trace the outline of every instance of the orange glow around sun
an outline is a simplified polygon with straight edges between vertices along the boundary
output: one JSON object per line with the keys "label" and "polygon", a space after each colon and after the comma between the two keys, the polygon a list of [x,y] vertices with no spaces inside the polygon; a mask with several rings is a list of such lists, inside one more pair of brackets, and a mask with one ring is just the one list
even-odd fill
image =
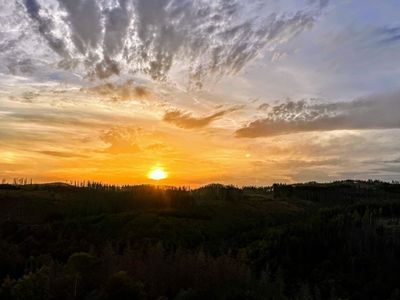
{"label": "orange glow around sun", "polygon": [[165,179],[168,177],[168,173],[164,170],[165,169],[161,167],[157,167],[153,169],[148,173],[148,178],[153,180],[158,181]]}

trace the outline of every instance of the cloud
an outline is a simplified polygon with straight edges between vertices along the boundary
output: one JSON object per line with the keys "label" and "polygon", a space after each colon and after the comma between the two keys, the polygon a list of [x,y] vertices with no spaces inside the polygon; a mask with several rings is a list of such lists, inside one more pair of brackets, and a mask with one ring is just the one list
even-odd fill
{"label": "cloud", "polygon": [[252,122],[236,131],[236,136],[249,138],[266,137],[289,134],[301,132],[343,130],[387,129],[391,129],[400,128],[400,92],[396,93],[372,96],[362,99],[355,100],[350,102],[340,102],[328,104],[311,104],[303,100],[296,102],[291,101],[271,107],[270,111],[266,117]]}
{"label": "cloud", "polygon": [[61,7],[65,9],[67,16],[66,20],[71,28],[72,40],[78,51],[83,54],[89,49],[93,49],[97,47],[101,40],[101,32],[102,28],[101,21],[101,12],[96,0],[58,0]]}
{"label": "cloud", "polygon": [[33,102],[31,101],[37,98],[40,97],[40,93],[39,92],[27,91],[22,94],[22,98],[26,101],[29,102]]}
{"label": "cloud", "polygon": [[38,153],[46,155],[51,156],[62,158],[77,158],[75,157],[82,158],[87,158],[87,156],[78,154],[77,153],[58,151],[38,151]]}
{"label": "cloud", "polygon": [[239,110],[242,107],[235,107],[233,108],[217,112],[208,116],[202,117],[193,117],[191,113],[184,112],[177,110],[166,112],[163,118],[164,121],[175,125],[178,127],[186,129],[192,129],[205,127],[229,113]]}
{"label": "cloud", "polygon": [[398,158],[397,158],[390,160],[386,160],[382,162],[386,163],[391,163],[396,164],[400,163],[400,157]]}
{"label": "cloud", "polygon": [[[313,1],[305,1],[306,5],[299,11],[277,13],[270,11],[267,4],[259,0],[246,1],[236,0],[168,0],[105,0],[101,1],[91,0],[18,0],[16,4],[7,6],[5,16],[2,20],[9,29],[4,34],[9,37],[14,34],[10,22],[11,18],[15,24],[22,24],[36,35],[36,40],[31,42],[31,36],[22,34],[17,37],[6,38],[0,46],[9,48],[8,54],[13,56],[11,67],[27,58],[27,53],[14,51],[18,45],[49,49],[58,55],[58,66],[67,69],[75,69],[92,78],[104,79],[113,75],[143,73],[156,80],[164,80],[168,78],[172,69],[176,67],[186,72],[188,80],[199,87],[204,78],[211,75],[220,76],[237,73],[253,60],[264,50],[273,52],[278,45],[285,43],[314,24],[321,11],[327,4],[327,0]],[[54,61],[49,61],[49,51],[44,51],[35,57],[54,65]],[[26,14],[21,16],[21,4]],[[46,47],[39,41],[45,41]]]}
{"label": "cloud", "polygon": [[[63,53],[57,53],[57,41],[49,36],[41,33],[46,28],[53,26],[48,24],[48,20],[44,19],[40,22],[34,21],[36,17],[39,17],[35,4],[37,2],[27,3],[29,10],[25,8],[25,1],[20,1],[1,1],[1,5],[0,22],[1,26],[0,39],[0,72],[6,74],[25,74],[40,73],[49,62],[59,58]],[[32,50],[36,54],[32,58]],[[35,26],[33,26],[32,22],[35,22]]]}
{"label": "cloud", "polygon": [[320,8],[324,8],[327,7],[330,1],[328,0],[309,0],[309,3],[312,4],[316,4],[320,6]]}
{"label": "cloud", "polygon": [[105,143],[109,145],[104,152],[112,154],[127,154],[136,153],[142,151],[138,145],[137,141],[139,134],[139,129],[127,127],[117,126],[105,131],[103,131],[99,138]]}
{"label": "cloud", "polygon": [[135,86],[132,81],[127,81],[121,85],[110,83],[103,84],[88,88],[83,88],[80,90],[103,96],[111,97],[110,98],[115,101],[126,101],[139,98],[142,99],[146,98],[150,96],[150,92],[143,86]]}
{"label": "cloud", "polygon": [[267,103],[262,103],[264,104],[259,105],[257,109],[261,111],[267,111],[270,107],[271,106]]}
{"label": "cloud", "polygon": [[40,14],[41,10],[41,6],[39,4],[36,0],[24,0],[23,2],[25,5],[28,14],[33,20],[37,22],[37,29],[40,34],[47,42],[50,47],[57,53],[62,56],[67,57],[68,55],[66,50],[66,46],[65,41],[58,37],[53,34],[53,31],[56,26],[53,19],[49,16],[44,16]]}
{"label": "cloud", "polygon": [[146,149],[152,151],[157,152],[161,152],[167,150],[168,148],[165,144],[161,143],[154,143],[146,147]]}
{"label": "cloud", "polygon": [[382,28],[381,27],[378,31],[378,34],[380,38],[380,42],[384,44],[386,44],[395,43],[400,41],[400,26],[387,26]]}

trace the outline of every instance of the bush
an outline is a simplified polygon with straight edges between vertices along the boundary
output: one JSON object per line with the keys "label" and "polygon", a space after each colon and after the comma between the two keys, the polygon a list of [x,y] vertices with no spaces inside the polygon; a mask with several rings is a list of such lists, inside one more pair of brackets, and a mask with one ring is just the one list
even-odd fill
{"label": "bush", "polygon": [[133,281],[126,272],[121,271],[114,274],[110,277],[106,286],[104,300],[112,300],[116,299],[121,300],[139,300],[145,298],[144,291],[144,287],[142,283]]}

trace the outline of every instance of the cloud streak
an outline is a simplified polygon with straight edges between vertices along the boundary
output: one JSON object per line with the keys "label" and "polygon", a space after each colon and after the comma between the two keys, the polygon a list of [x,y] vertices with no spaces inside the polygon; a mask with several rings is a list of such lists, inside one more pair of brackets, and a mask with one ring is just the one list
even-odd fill
{"label": "cloud streak", "polygon": [[205,117],[195,117],[190,113],[185,112],[177,110],[166,112],[163,118],[164,121],[171,124],[184,129],[192,129],[201,128],[205,127],[209,125],[213,122],[219,119],[225,115],[232,112],[236,111],[240,109],[240,107],[235,107],[233,108],[217,112]]}
{"label": "cloud streak", "polygon": [[390,27],[386,26],[388,27],[381,28],[378,32],[380,36],[381,37],[380,42],[385,44],[389,44],[393,43],[400,42],[400,26],[394,26]]}
{"label": "cloud streak", "polygon": [[400,110],[400,92],[389,94],[372,96],[350,102],[340,102],[329,104],[309,104],[307,101],[289,102],[271,107],[270,111],[266,117],[252,122],[236,131],[236,136],[250,138],[276,136],[302,132],[321,131],[344,130],[390,129],[400,128],[400,117],[398,113]]}
{"label": "cloud streak", "polygon": [[42,154],[59,158],[87,158],[87,156],[76,153],[60,151],[38,151],[38,153]]}

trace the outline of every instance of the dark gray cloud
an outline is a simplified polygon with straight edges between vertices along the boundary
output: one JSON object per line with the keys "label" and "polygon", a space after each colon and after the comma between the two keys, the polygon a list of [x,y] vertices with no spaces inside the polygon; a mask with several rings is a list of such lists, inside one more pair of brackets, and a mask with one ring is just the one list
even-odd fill
{"label": "dark gray cloud", "polygon": [[111,100],[116,101],[126,101],[134,99],[143,99],[148,97],[152,94],[146,87],[133,84],[133,81],[127,81],[122,84],[117,84],[109,83],[103,84],[96,86],[87,88],[83,88],[80,90],[87,92],[110,98]]}
{"label": "dark gray cloud", "polygon": [[398,165],[385,165],[387,166],[383,166],[378,168],[373,169],[376,171],[379,171],[388,173],[392,173],[397,175],[397,177],[399,177],[400,171],[400,166]]}
{"label": "dark gray cloud", "polygon": [[269,109],[270,107],[270,105],[268,103],[264,103],[258,106],[258,110],[263,111],[265,111]]}
{"label": "dark gray cloud", "polygon": [[385,27],[378,30],[378,34],[380,38],[380,42],[386,44],[400,42],[400,26],[392,26],[390,27]]}
{"label": "dark gray cloud", "polygon": [[340,102],[328,104],[311,104],[305,100],[295,102],[291,101],[271,107],[269,112],[266,117],[252,122],[236,131],[236,136],[252,138],[259,137],[267,137],[301,132],[320,131],[343,130],[384,129],[389,129],[400,128],[400,92],[389,94],[372,96],[362,99],[355,100],[350,102]]}
{"label": "dark gray cloud", "polygon": [[193,84],[200,86],[204,77],[208,75],[218,76],[237,73],[266,47],[271,51],[278,45],[285,42],[313,25],[320,12],[327,4],[327,0],[309,1],[307,6],[297,12],[278,14],[265,10],[263,1],[257,0],[246,1],[234,0],[134,0],[103,1],[89,0],[22,0],[27,13],[39,33],[53,50],[61,56],[60,67],[67,68],[83,67],[90,77],[105,78],[125,72],[134,73],[139,72],[147,74],[156,80],[165,80],[174,65],[187,65],[188,77]]}
{"label": "dark gray cloud", "polygon": [[193,117],[191,113],[183,112],[179,110],[170,111],[166,113],[163,118],[164,121],[175,125],[178,127],[186,129],[192,129],[205,127],[229,113],[236,111],[240,109],[240,107],[236,107],[229,109],[220,111],[204,117]]}
{"label": "dark gray cloud", "polygon": [[383,161],[385,163],[391,163],[396,164],[400,163],[400,157],[395,159]]}

